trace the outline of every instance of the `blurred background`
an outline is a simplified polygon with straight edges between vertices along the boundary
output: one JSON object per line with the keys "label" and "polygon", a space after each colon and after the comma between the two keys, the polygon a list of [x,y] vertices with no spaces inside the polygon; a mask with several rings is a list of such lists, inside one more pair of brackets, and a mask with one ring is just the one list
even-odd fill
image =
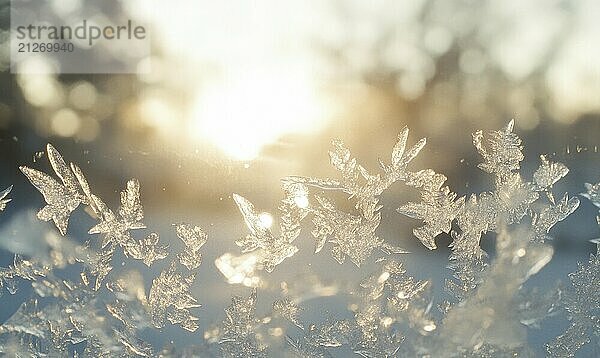
{"label": "blurred background", "polygon": [[[160,231],[162,240],[177,246],[169,223],[187,220],[204,227],[210,236],[195,293],[203,306],[199,314],[203,323],[221,319],[230,294],[248,294],[244,287],[228,285],[212,262],[225,252],[240,253],[233,242],[247,232],[230,194],[237,192],[252,201],[259,210],[274,213],[282,194],[278,179],[291,174],[324,177],[335,176],[326,155],[332,138],[343,139],[366,168],[377,171],[377,157],[387,160],[401,127],[410,127],[412,143],[425,136],[428,144],[411,166],[412,170],[431,168],[448,176],[450,187],[460,195],[491,189],[491,178],[475,167],[480,160],[471,142],[471,133],[479,129],[496,130],[513,118],[525,146],[524,176],[529,179],[543,153],[571,168],[570,174],[556,186],[556,192],[581,193],[585,182],[600,182],[600,21],[600,2],[593,0],[477,1],[473,0],[271,1],[225,2],[189,0],[163,1],[132,0],[106,2],[106,7],[123,17],[149,22],[153,56],[138,65],[148,73],[111,75],[9,74],[9,1],[2,0],[0,51],[0,189],[14,183],[13,202],[0,219],[1,264],[10,264],[14,241],[52,227],[31,219],[43,200],[18,171],[19,164],[48,169],[44,145],[51,141],[67,160],[80,164],[95,192],[116,208],[119,191],[132,176],[140,180],[148,227]],[[417,278],[432,278],[441,296],[450,237],[438,238],[439,249],[432,253],[418,243],[410,231],[420,223],[395,214],[396,207],[417,194],[399,184],[383,196],[381,237],[414,253],[400,257]],[[309,226],[299,239],[300,252],[269,275],[266,291],[278,295],[280,281],[320,280],[322,290],[358,281],[371,270],[336,264],[326,251],[314,256]],[[544,285],[562,279],[594,250],[588,240],[599,236],[594,207],[583,199],[579,210],[554,230],[555,260],[534,279]],[[85,0],[56,0],[51,2],[56,15],[68,18],[86,4]],[[340,311],[338,299],[307,301],[318,310]],[[43,57],[25,65],[44,70]],[[559,321],[551,337],[567,324]],[[488,237],[483,244],[487,247],[494,241]]]}

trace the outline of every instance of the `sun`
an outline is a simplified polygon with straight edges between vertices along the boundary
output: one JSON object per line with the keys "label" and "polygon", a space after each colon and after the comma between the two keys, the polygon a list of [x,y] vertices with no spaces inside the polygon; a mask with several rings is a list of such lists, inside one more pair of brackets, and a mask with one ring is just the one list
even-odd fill
{"label": "sun", "polygon": [[201,139],[209,141],[234,160],[247,161],[257,158],[263,146],[277,141],[283,134],[294,133],[309,133],[317,131],[322,128],[329,117],[326,102],[315,84],[310,81],[310,76],[297,72],[268,69],[243,72],[228,76],[221,81],[199,92],[194,103],[188,134],[194,139]]}

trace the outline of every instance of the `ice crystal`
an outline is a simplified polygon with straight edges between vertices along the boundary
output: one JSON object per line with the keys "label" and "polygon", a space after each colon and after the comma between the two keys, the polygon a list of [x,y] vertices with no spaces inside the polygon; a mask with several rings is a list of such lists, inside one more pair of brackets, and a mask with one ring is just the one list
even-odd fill
{"label": "ice crystal", "polygon": [[304,336],[300,339],[295,339],[288,337],[287,342],[292,352],[301,357],[315,356],[320,357],[329,357],[328,348],[346,346],[359,356],[366,357],[396,357],[400,348],[405,339],[405,335],[412,328],[416,328],[425,334],[429,334],[436,326],[430,315],[431,301],[422,300],[429,282],[416,280],[411,276],[407,274],[402,264],[393,260],[384,260],[379,271],[366,278],[361,282],[356,295],[360,300],[352,319],[336,320],[330,319],[320,325],[312,324],[303,329]]}
{"label": "ice crystal", "polygon": [[[486,266],[486,254],[480,247],[481,236],[488,232],[496,232],[502,224],[508,225],[520,222],[527,215],[531,216],[531,230],[529,237],[531,241],[544,242],[548,237],[548,233],[555,224],[563,220],[576,210],[579,204],[578,198],[569,198],[566,193],[557,204],[551,191],[553,184],[568,174],[568,169],[564,164],[552,162],[542,155],[540,165],[533,175],[532,182],[525,181],[519,172],[521,163],[524,159],[522,141],[513,131],[515,121],[510,121],[504,129],[485,134],[480,130],[473,133],[473,143],[484,161],[477,166],[484,171],[494,175],[494,191],[471,195],[466,199],[460,198],[447,187],[442,187],[446,177],[429,169],[410,174],[407,184],[420,189],[422,202],[401,206],[398,210],[401,214],[424,221],[425,226],[414,230],[414,234],[429,248],[435,248],[435,237],[441,233],[451,232],[453,240],[451,246],[450,267],[458,281],[448,280],[447,285],[450,292],[459,300],[467,296],[479,283]],[[547,198],[545,204],[540,199],[540,192],[545,193]],[[454,219],[458,225],[458,230],[451,230]]]}
{"label": "ice crystal", "polygon": [[408,173],[406,184],[413,187],[421,189],[421,203],[409,203],[397,209],[399,213],[415,219],[423,220],[425,225],[412,231],[428,249],[436,249],[435,237],[442,233],[450,233],[452,221],[456,218],[464,204],[464,198],[456,199],[457,195],[451,191],[447,186],[442,187],[447,178],[444,175],[436,173],[431,169],[427,169],[414,173]]}
{"label": "ice crystal", "polygon": [[571,357],[584,345],[594,341],[597,343],[600,336],[600,316],[597,315],[600,308],[600,297],[598,294],[600,291],[600,257],[598,253],[591,255],[587,265],[582,264],[578,264],[578,271],[569,274],[573,288],[565,292],[564,297],[564,305],[571,323],[570,327],[561,335],[556,338],[547,345],[547,351],[550,356],[557,357]]}
{"label": "ice crystal", "polygon": [[549,262],[552,257],[553,251],[549,245],[527,241],[527,232],[518,231],[514,233],[509,233],[502,228],[496,242],[497,258],[486,272],[485,279],[472,294],[463,300],[461,304],[450,309],[445,317],[440,332],[441,346],[437,347],[441,352],[452,351],[477,352],[479,347],[486,346],[496,349],[503,347],[515,347],[524,346],[525,329],[521,326],[520,311],[515,303],[522,285],[532,275],[536,273]]}
{"label": "ice crystal", "polygon": [[532,235],[530,239],[533,241],[543,242],[551,237],[547,235],[552,227],[559,222],[564,220],[577,209],[579,202],[576,197],[569,199],[566,193],[558,203],[544,205],[542,211],[532,214]]}
{"label": "ice crystal", "polygon": [[65,235],[67,231],[68,221],[71,214],[81,203],[87,201],[79,189],[78,181],[72,171],[66,164],[59,152],[50,144],[47,144],[47,150],[48,158],[55,173],[62,182],[62,184],[50,176],[40,171],[23,166],[20,169],[34,186],[42,193],[47,205],[38,212],[38,219],[45,221],[52,220],[61,233]]}
{"label": "ice crystal", "polygon": [[[600,332],[600,298],[599,294],[600,290],[600,244],[596,238],[597,250],[595,255],[591,254],[587,265],[578,263],[578,271],[569,274],[572,287],[564,292],[563,304],[570,322],[569,328],[561,335],[557,337],[546,346],[548,354],[553,357],[571,357],[586,344],[596,341],[596,350]],[[582,195],[587,198],[595,205],[600,207],[600,198],[599,194],[600,184],[593,185],[585,183],[587,192]]]}
{"label": "ice crystal", "polygon": [[136,342],[133,332],[119,329],[108,322],[97,307],[98,301],[91,292],[83,286],[64,280],[51,279],[46,282],[46,286],[54,288],[46,291],[53,300],[42,303],[35,299],[29,301],[21,306],[17,312],[6,322],[0,328],[0,336],[17,338],[22,342],[28,342],[25,349],[29,351],[31,356],[67,356],[69,352],[73,352],[75,346],[83,343],[85,356],[100,356],[119,355],[128,356],[145,354],[149,356],[149,348],[146,343]]}
{"label": "ice crystal", "polygon": [[150,233],[146,238],[142,239],[127,247],[126,253],[128,253],[131,257],[135,259],[142,260],[147,266],[151,266],[155,261],[164,259],[168,254],[167,247],[158,244],[159,240],[159,235],[156,233]]}
{"label": "ice crystal", "polygon": [[273,311],[282,317],[302,329],[302,325],[299,319],[299,314],[303,309],[297,305],[294,301],[289,298],[284,298],[280,300],[276,300],[273,304]]}
{"label": "ice crystal", "polygon": [[[590,200],[596,207],[600,208],[600,182],[598,183],[593,185],[588,183],[585,183],[586,192],[580,195]],[[600,225],[600,215],[598,215],[597,218],[598,225]]]}
{"label": "ice crystal", "polygon": [[125,254],[134,258],[143,260],[145,264],[149,266],[155,261],[166,257],[166,248],[162,246],[158,245],[158,234],[152,233],[144,240],[138,241],[131,236],[131,230],[142,229],[146,227],[141,221],[143,218],[143,209],[140,202],[139,183],[136,179],[127,182],[126,190],[121,192],[121,205],[119,209],[119,215],[115,215],[111,209],[107,207],[99,197],[92,195],[93,204],[92,207],[98,216],[99,223],[93,227],[89,229],[88,234],[102,234],[101,249],[110,248],[115,245],[121,246]]}
{"label": "ice crystal", "polygon": [[[340,174],[338,180],[291,176],[281,179],[284,192],[276,218],[258,212],[250,201],[237,194],[232,195],[250,234],[236,242],[241,248],[242,256],[225,253],[214,261],[229,282],[255,287],[247,297],[234,295],[221,324],[214,323],[204,331],[204,341],[179,349],[173,342],[160,350],[140,338],[139,331],[161,329],[171,323],[193,333],[200,327],[194,309],[200,306],[190,289],[200,271],[207,235],[200,227],[185,223],[174,224],[175,233],[184,246],[152,280],[149,290],[144,286],[148,280],[136,269],[113,270],[113,256],[118,251],[149,266],[169,256],[168,246],[160,244],[159,233],[140,231],[146,228],[138,180],[130,179],[120,196],[120,208],[114,212],[92,190],[79,166],[67,164],[57,150],[49,144],[46,151],[56,178],[35,169],[21,167],[22,172],[43,196],[46,204],[38,213],[39,220],[53,221],[60,234],[45,235],[42,248],[31,257],[16,254],[12,265],[0,269],[0,289],[13,293],[24,284],[31,285],[30,298],[0,326],[0,352],[9,356],[171,357],[190,356],[260,357],[279,356],[283,337],[289,352],[300,357],[328,357],[349,350],[362,357],[430,356],[469,357],[534,356],[526,338],[528,327],[539,327],[546,317],[565,307],[571,327],[545,347],[551,356],[574,356],[585,344],[598,342],[600,265],[597,253],[570,275],[572,288],[527,288],[526,281],[548,263],[554,250],[546,244],[551,228],[576,210],[580,201],[565,194],[555,198],[552,187],[568,174],[568,167],[543,156],[530,181],[519,172],[524,158],[521,139],[514,133],[512,120],[503,130],[473,133],[473,144],[483,159],[478,167],[493,176],[493,189],[460,197],[446,185],[447,177],[430,169],[411,171],[407,167],[425,145],[424,138],[408,148],[408,129],[402,129],[388,165],[380,161],[381,172],[374,175],[357,162],[343,142],[334,140],[329,161]],[[257,288],[272,284],[256,274],[261,268],[269,272],[298,251],[302,222],[310,216],[316,253],[327,247],[339,264],[348,260],[360,267],[378,249],[388,254],[404,252],[377,236],[382,215],[379,197],[396,181],[420,192],[420,201],[397,204],[398,213],[424,222],[412,232],[426,248],[436,249],[435,239],[444,232],[452,237],[450,264],[454,276],[446,285],[454,300],[442,303],[440,312],[432,308],[442,300],[433,296],[432,282],[413,277],[402,263],[386,256],[376,260],[377,269],[352,290],[338,284],[333,292],[347,294],[349,301],[347,317],[330,317],[315,323],[302,322],[304,297],[290,292],[282,282],[283,297],[272,302],[272,312],[266,317],[257,316]],[[82,245],[66,236],[70,215],[80,206],[87,206],[87,212],[97,221],[88,232],[101,240],[84,240]],[[497,233],[495,254],[488,257],[479,244],[483,234]],[[600,184],[586,184],[584,196],[600,207]],[[345,210],[328,194],[334,191],[345,194],[355,207]],[[0,212],[7,205],[10,188],[0,192]]]}
{"label": "ice crystal", "polygon": [[304,337],[302,340],[295,340],[290,337],[286,337],[286,342],[292,354],[297,357],[304,358],[326,358],[333,357],[324,347],[309,340]]}
{"label": "ice crystal", "polygon": [[179,262],[189,270],[195,270],[201,265],[202,257],[200,250],[207,240],[207,234],[199,227],[190,225],[185,223],[175,224],[178,238],[182,240],[185,245],[183,252],[178,255]]}
{"label": "ice crystal", "polygon": [[195,275],[191,274],[185,277],[176,270],[175,261],[166,270],[162,271],[158,277],[153,280],[148,299],[148,303],[151,311],[152,321],[155,327],[162,328],[167,318],[172,324],[178,324],[188,331],[195,331],[198,327],[197,318],[190,314],[189,309],[199,307],[196,300],[189,291],[191,285],[195,279]]}
{"label": "ice crystal", "polygon": [[[136,179],[128,181],[125,190],[121,192],[119,210],[115,213],[92,191],[81,170],[74,163],[68,166],[55,148],[48,144],[48,154],[52,168],[62,183],[43,173],[31,168],[21,167],[22,172],[43,195],[47,204],[37,215],[42,220],[53,220],[62,236],[66,234],[70,214],[81,204],[88,205],[91,215],[99,221],[89,230],[89,234],[102,234],[101,242],[87,240],[84,245],[72,244],[68,238],[48,240],[49,254],[27,260],[16,255],[14,265],[0,270],[0,280],[12,293],[16,287],[15,278],[31,281],[35,294],[42,299],[55,298],[54,302],[45,302],[33,312],[27,311],[29,316],[37,317],[46,329],[34,337],[36,341],[22,348],[37,354],[56,356],[55,351],[66,352],[81,342],[85,342],[84,356],[154,356],[152,347],[137,337],[136,330],[145,327],[163,328],[167,321],[189,331],[198,329],[197,318],[190,313],[190,309],[199,306],[189,290],[196,274],[179,273],[178,262],[189,271],[199,268],[201,255],[200,249],[206,241],[206,234],[198,227],[185,224],[177,224],[177,235],[186,245],[184,251],[164,270],[153,281],[147,297],[142,283],[108,280],[106,287],[112,296],[101,293],[102,284],[112,269],[112,261],[116,248],[121,247],[127,256],[140,260],[149,266],[168,255],[167,247],[159,243],[159,235],[154,232],[139,240],[133,237],[132,232],[146,227],[142,221],[144,216],[140,198],[140,186]],[[77,262],[84,264],[79,274],[82,284],[61,279],[55,275],[54,268],[63,268]],[[5,327],[5,332],[14,337],[14,332]],[[15,319],[23,319],[16,314]]]}
{"label": "ice crystal", "polygon": [[[112,269],[110,262],[115,250],[115,245],[120,246],[126,255],[142,261],[149,266],[158,260],[165,258],[168,253],[165,246],[158,244],[159,235],[153,232],[144,239],[136,240],[132,235],[130,231],[147,228],[142,221],[144,216],[140,196],[140,186],[138,181],[134,179],[128,181],[125,189],[120,193],[120,206],[117,215],[108,207],[101,198],[92,193],[91,189],[81,169],[73,163],[67,165],[60,153],[49,143],[46,148],[51,166],[62,184],[50,176],[37,170],[22,166],[21,170],[29,180],[43,195],[47,205],[38,212],[38,218],[45,221],[53,220],[62,235],[66,234],[70,214],[81,204],[88,205],[96,218],[99,222],[88,230],[89,234],[102,234],[99,252],[95,253],[88,250],[83,261],[89,263],[89,273],[96,277],[95,289],[98,289],[103,280]],[[85,276],[84,280],[90,279]]]}
{"label": "ice crystal", "polygon": [[[18,287],[17,278],[30,281],[34,281],[39,278],[44,277],[49,271],[49,267],[41,265],[37,262],[24,259],[21,255],[15,255],[14,257],[13,264],[6,268],[0,268],[0,290],[5,286],[10,294],[16,294]],[[2,296],[2,290],[0,293]]]}
{"label": "ice crystal", "polygon": [[222,329],[223,333],[219,342],[223,356],[228,357],[267,357],[266,348],[258,339],[255,331],[260,322],[255,313],[256,309],[257,292],[254,288],[249,297],[233,296],[231,305],[225,309],[226,317],[222,324]]}
{"label": "ice crystal", "polygon": [[12,188],[12,186],[9,186],[9,187],[1,191],[0,192],[0,211],[6,210],[5,209],[8,203],[13,199],[7,198],[7,197],[10,192],[11,192]]}
{"label": "ice crystal", "polygon": [[[258,213],[256,212],[252,203],[243,197],[237,194],[233,194],[233,198],[239,209],[250,232],[245,238],[236,241],[236,244],[241,247],[243,253],[255,251],[259,258],[259,262],[267,272],[271,272],[284,260],[294,255],[299,249],[292,243],[299,234],[298,224],[293,218],[291,213],[284,211],[281,228],[282,234],[278,237],[274,235],[261,219]],[[283,211],[289,207],[289,199],[285,198],[281,207]]]}
{"label": "ice crystal", "polygon": [[585,193],[581,195],[585,197],[588,199],[596,206],[600,208],[600,183],[598,183],[593,185],[588,183],[585,183],[586,193]]}
{"label": "ice crystal", "polygon": [[473,134],[473,143],[479,153],[485,161],[477,166],[487,172],[495,175],[501,181],[511,176],[513,172],[520,169],[520,163],[524,158],[522,151],[522,140],[513,132],[514,124],[514,120],[511,120],[503,130],[490,132],[486,143],[485,141],[483,131],[479,130]]}
{"label": "ice crystal", "polygon": [[334,244],[331,249],[332,255],[341,265],[348,256],[356,266],[360,266],[366,259],[372,255],[373,250],[379,249],[387,253],[404,253],[404,250],[388,244],[376,234],[381,218],[379,201],[378,197],[395,182],[408,180],[407,166],[418,154],[427,141],[423,138],[407,150],[407,143],[409,130],[404,127],[392,151],[391,160],[389,165],[380,160],[381,174],[371,174],[351,156],[350,150],[339,140],[333,141],[333,149],[329,152],[330,161],[334,168],[340,172],[341,179],[322,179],[292,176],[283,179],[284,184],[289,185],[293,184],[309,186],[317,189],[342,191],[356,201],[355,206],[358,214],[344,212],[338,209],[332,201],[323,196],[315,195],[315,203],[309,207],[315,227],[312,233],[317,241],[315,251],[320,252],[327,242]]}
{"label": "ice crystal", "polygon": [[98,290],[106,277],[110,273],[113,268],[111,263],[114,252],[114,247],[109,247],[97,252],[90,249],[89,244],[85,244],[87,245],[78,249],[83,256],[77,260],[86,264],[87,268],[81,274],[82,279],[85,284],[89,285],[91,281],[89,275],[95,277],[94,290]]}

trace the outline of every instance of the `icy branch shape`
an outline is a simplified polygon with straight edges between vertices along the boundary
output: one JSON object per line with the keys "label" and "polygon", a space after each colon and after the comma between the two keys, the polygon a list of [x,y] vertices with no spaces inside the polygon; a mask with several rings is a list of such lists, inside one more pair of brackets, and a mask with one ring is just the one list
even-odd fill
{"label": "icy branch shape", "polygon": [[40,171],[23,166],[19,168],[29,180],[40,192],[46,201],[47,205],[38,212],[38,219],[45,221],[52,220],[62,235],[65,235],[67,231],[68,221],[71,214],[81,203],[89,204],[88,199],[80,189],[78,182],[73,172],[74,164],[70,169],[60,154],[51,144],[47,144],[47,154],[52,167],[62,184],[50,176]]}
{"label": "icy branch shape", "polygon": [[226,317],[222,324],[222,329],[223,333],[219,342],[221,348],[221,352],[224,357],[267,357],[266,348],[257,338],[255,331],[260,322],[255,313],[256,309],[257,294],[256,289],[253,289],[249,297],[233,296],[231,305],[225,309]]}
{"label": "icy branch shape", "polygon": [[[531,218],[531,230],[529,234],[529,240],[541,243],[548,239],[548,233],[555,224],[563,220],[576,210],[579,205],[578,197],[569,198],[566,192],[557,203],[551,190],[553,185],[568,173],[568,168],[563,164],[549,161],[546,156],[541,155],[541,164],[534,174],[531,182],[525,181],[519,173],[520,165],[524,158],[521,139],[513,131],[515,121],[510,121],[504,129],[484,134],[481,130],[473,133],[473,144],[484,160],[477,167],[494,176],[494,191],[471,195],[467,198],[459,198],[447,187],[443,187],[446,177],[429,169],[409,174],[406,184],[420,189],[422,202],[403,205],[398,210],[401,214],[424,221],[425,226],[414,230],[414,234],[430,249],[435,249],[435,238],[438,234],[451,232],[453,240],[450,267],[458,281],[448,280],[447,285],[448,289],[459,301],[470,294],[481,280],[481,276],[486,267],[486,254],[480,247],[481,236],[488,232],[497,232],[500,226],[518,223],[528,214]],[[458,224],[458,230],[450,230],[453,220]],[[540,200],[540,193],[544,193],[547,200]]]}
{"label": "icy branch shape", "polygon": [[190,271],[196,270],[202,264],[202,256],[200,250],[207,240],[207,235],[200,227],[191,225],[184,223],[178,223],[180,224],[175,224],[177,236],[185,245],[184,251],[178,255],[178,261]]}
{"label": "icy branch shape", "polygon": [[[569,274],[572,287],[564,293],[563,305],[571,325],[563,334],[557,337],[546,346],[548,354],[553,357],[571,357],[586,344],[597,341],[600,336],[600,317],[598,313],[600,309],[600,241],[596,239],[591,241],[597,244],[596,254],[591,254],[587,265],[578,263],[578,271]],[[586,192],[581,195],[588,199],[600,209],[600,182],[594,185],[585,183]],[[600,226],[600,215],[597,222]]]}
{"label": "icy branch shape", "polygon": [[292,176],[283,179],[284,185],[296,184],[317,189],[342,191],[355,201],[355,207],[358,213],[349,213],[339,210],[332,201],[323,196],[315,195],[312,203],[308,208],[313,215],[314,229],[312,233],[316,240],[315,253],[321,251],[327,242],[333,244],[331,251],[332,255],[340,264],[344,263],[347,256],[358,268],[369,257],[375,249],[379,249],[388,254],[406,252],[401,249],[388,244],[376,234],[381,218],[379,201],[378,197],[395,182],[409,180],[409,174],[406,170],[409,163],[415,158],[426,143],[425,139],[420,140],[407,150],[408,128],[404,128],[399,135],[398,141],[392,150],[391,161],[389,165],[379,160],[383,174],[371,174],[351,156],[350,150],[339,140],[333,141],[333,149],[329,152],[331,165],[340,172],[341,179],[322,179]]}
{"label": "icy branch shape", "polygon": [[[236,241],[237,245],[242,248],[242,253],[252,253],[257,269],[264,269],[268,272],[272,272],[279,264],[296,253],[298,249],[293,243],[298,237],[300,233],[300,223],[306,216],[308,212],[304,205],[299,205],[307,202],[307,189],[303,184],[288,183],[283,185],[285,196],[281,201],[279,208],[281,215],[279,219],[279,236],[274,235],[268,226],[263,222],[250,201],[238,194],[233,194],[233,198],[250,232],[246,237]],[[234,258],[228,253],[217,259],[217,265],[226,276],[233,276],[225,271],[230,271],[225,263],[231,261],[240,261],[241,257]]]}
{"label": "icy branch shape", "polygon": [[[302,220],[311,216],[316,253],[327,247],[339,264],[348,260],[360,267],[377,250],[395,254],[403,251],[386,243],[376,234],[381,218],[379,196],[398,180],[419,191],[420,201],[399,204],[399,213],[424,222],[412,232],[426,248],[436,249],[435,238],[443,233],[453,235],[450,263],[455,278],[446,283],[455,303],[442,303],[441,312],[436,312],[431,282],[411,276],[402,263],[385,257],[376,261],[378,268],[354,289],[343,292],[350,297],[346,319],[329,318],[317,323],[303,323],[303,297],[294,297],[284,290],[283,298],[274,301],[268,317],[257,316],[257,289],[253,289],[249,296],[234,296],[221,324],[216,323],[204,332],[204,341],[181,348],[173,344],[159,350],[138,337],[141,329],[161,329],[172,323],[192,333],[200,329],[194,310],[200,306],[191,292],[193,282],[200,271],[207,234],[200,227],[185,223],[174,224],[175,233],[184,246],[146,288],[144,278],[137,270],[113,272],[113,256],[119,248],[127,256],[149,265],[168,256],[168,247],[160,244],[159,234],[151,232],[137,239],[137,231],[145,228],[139,181],[130,180],[121,194],[120,207],[114,212],[93,193],[79,166],[67,164],[55,148],[48,144],[47,152],[55,177],[25,166],[20,169],[43,196],[46,204],[38,213],[40,220],[53,221],[59,233],[44,236],[44,252],[29,258],[16,254],[12,264],[0,270],[0,290],[14,294],[22,283],[31,284],[31,298],[0,326],[0,354],[37,357],[79,355],[94,357],[122,356],[163,357],[195,356],[262,357],[280,354],[279,346],[269,346],[277,340],[298,357],[331,357],[338,347],[362,357],[434,356],[467,357],[534,356],[526,340],[527,328],[536,327],[561,304],[566,310],[571,327],[545,347],[550,356],[571,357],[599,339],[600,271],[598,252],[570,275],[572,287],[565,291],[524,287],[528,279],[545,266],[554,252],[545,242],[552,227],[578,209],[579,201],[565,194],[555,198],[551,187],[568,174],[568,168],[543,156],[530,181],[521,176],[522,144],[511,121],[503,130],[486,133],[477,130],[472,140],[483,161],[478,167],[493,176],[493,190],[460,197],[445,184],[447,177],[430,169],[409,171],[407,167],[425,145],[424,139],[407,148],[408,129],[403,129],[392,152],[390,165],[380,161],[381,173],[371,174],[355,160],[341,141],[334,141],[330,156],[332,165],[341,173],[339,179],[321,179],[293,176],[282,179],[284,194],[273,229],[271,217],[257,211],[251,201],[234,193],[233,198],[250,233],[238,241],[242,256],[226,253],[214,261],[230,282],[260,287],[256,269],[270,271],[297,252]],[[70,215],[80,206],[85,206],[97,222],[88,232],[99,237],[79,245],[67,236]],[[489,260],[479,244],[483,234],[497,232],[495,258]],[[600,208],[600,184],[587,184],[584,196]],[[343,192],[354,205],[353,209],[341,210],[329,192]],[[5,209],[11,187],[0,193],[0,211]]]}
{"label": "icy branch shape", "polygon": [[152,281],[152,286],[149,293],[148,302],[151,312],[153,325],[157,328],[164,327],[166,317],[173,324],[178,324],[188,331],[195,331],[198,327],[197,318],[191,315],[189,309],[199,307],[196,300],[190,293],[190,286],[193,282],[195,278],[195,274],[191,274],[185,277],[176,270],[175,261],[171,265]]}
{"label": "icy branch shape", "polygon": [[600,310],[600,251],[595,254],[591,254],[587,265],[579,263],[577,272],[569,274],[572,286],[573,287],[565,292],[563,304],[567,312],[568,317],[571,324],[567,330],[547,345],[547,351],[550,356],[555,357],[572,357],[582,347],[591,342],[597,342],[600,335],[600,316],[597,315]]}
{"label": "icy branch shape", "polygon": [[135,259],[142,260],[147,266],[151,266],[155,261],[165,258],[168,253],[165,246],[159,244],[159,237],[157,233],[152,233],[142,240],[135,240],[130,231],[147,228],[142,221],[144,216],[143,209],[140,199],[140,186],[138,181],[134,179],[128,181],[125,190],[121,191],[120,199],[121,203],[117,215],[97,196],[92,193],[89,185],[81,169],[71,162],[68,166],[60,154],[51,144],[47,144],[47,153],[52,168],[62,184],[50,176],[40,171],[23,166],[19,168],[22,172],[43,196],[47,205],[38,212],[38,219],[45,221],[52,220],[62,235],[66,235],[70,214],[81,204],[88,205],[99,222],[89,230],[89,234],[98,234],[102,235],[99,252],[88,256],[86,261],[91,265],[90,273],[96,277],[95,290],[99,289],[101,283],[111,270],[110,262],[116,246],[120,246],[126,255]]}
{"label": "icy branch shape", "polygon": [[5,209],[7,205],[12,199],[11,199],[7,197],[10,192],[11,192],[12,188],[12,186],[9,186],[9,187],[1,191],[0,192],[0,212],[4,210],[6,210]]}
{"label": "icy branch shape", "polygon": [[303,328],[302,324],[299,319],[299,313],[303,310],[293,300],[288,297],[273,302],[273,312],[280,316],[302,329]]}

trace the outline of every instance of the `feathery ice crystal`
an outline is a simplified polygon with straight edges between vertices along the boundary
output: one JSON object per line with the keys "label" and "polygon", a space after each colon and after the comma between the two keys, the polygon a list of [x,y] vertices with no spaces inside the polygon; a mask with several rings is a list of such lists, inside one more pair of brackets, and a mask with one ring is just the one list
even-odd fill
{"label": "feathery ice crystal", "polygon": [[[232,197],[250,233],[236,241],[242,256],[226,253],[214,261],[229,282],[255,286],[248,296],[233,295],[221,321],[205,327],[204,335],[196,335],[201,326],[195,312],[202,310],[191,290],[203,260],[202,250],[209,236],[201,227],[185,223],[174,224],[174,232],[184,247],[179,253],[171,253],[156,232],[146,232],[139,181],[129,180],[120,196],[120,207],[114,212],[93,192],[81,169],[73,163],[67,164],[53,145],[47,145],[47,155],[56,177],[23,165],[21,171],[44,198],[45,206],[36,214],[40,220],[53,222],[60,235],[50,234],[41,239],[48,252],[30,257],[15,255],[12,265],[0,269],[0,290],[13,294],[26,282],[33,287],[29,297],[11,317],[0,325],[0,352],[14,356],[169,357],[194,356],[255,357],[279,356],[282,349],[297,357],[330,357],[350,351],[361,357],[436,356],[467,357],[535,356],[526,339],[528,329],[541,326],[545,317],[565,311],[571,326],[545,346],[549,356],[572,357],[587,344],[597,351],[600,334],[600,265],[598,253],[571,275],[571,289],[529,287],[526,282],[552,259],[553,249],[547,242],[552,227],[576,211],[580,199],[563,194],[556,198],[552,186],[570,172],[566,166],[541,155],[539,166],[529,181],[522,176],[523,147],[511,121],[503,130],[473,133],[473,143],[482,160],[478,168],[492,176],[493,190],[461,196],[445,185],[447,177],[430,169],[414,170],[408,167],[427,143],[424,138],[409,147],[407,127],[401,131],[388,163],[379,160],[380,173],[370,173],[352,155],[342,141],[334,141],[329,160],[339,174],[339,179],[290,176],[281,179],[284,193],[273,229],[249,200],[235,193]],[[284,289],[266,314],[259,313],[260,282],[246,279],[259,269],[271,273],[299,251],[297,240],[303,240],[302,229],[310,224],[316,254],[327,248],[336,262],[343,265],[347,259],[358,268],[373,259],[378,268],[350,290],[344,291],[349,300],[347,317],[330,317],[315,323],[306,322],[307,297]],[[396,212],[423,222],[412,233],[428,250],[437,249],[436,238],[444,233],[452,236],[449,266],[453,277],[445,282],[449,300],[433,296],[433,281],[414,278],[400,259],[405,252],[378,235],[381,218],[380,196],[396,182],[420,193],[420,202],[400,203]],[[142,340],[145,330],[163,328],[170,323],[194,334],[194,343],[184,347],[169,345],[161,348]],[[82,205],[95,221],[82,245],[68,236],[70,215]],[[118,252],[147,266],[164,265],[146,290],[142,272],[113,269]],[[480,246],[481,237],[495,232],[496,253],[490,257]],[[600,184],[587,184],[584,196],[600,208]],[[331,192],[340,192],[352,202],[353,210],[341,210]],[[0,193],[0,211],[6,210],[11,186]],[[384,257],[372,258],[378,249]],[[67,266],[78,274],[67,274]],[[284,283],[270,283],[285,288]]]}

